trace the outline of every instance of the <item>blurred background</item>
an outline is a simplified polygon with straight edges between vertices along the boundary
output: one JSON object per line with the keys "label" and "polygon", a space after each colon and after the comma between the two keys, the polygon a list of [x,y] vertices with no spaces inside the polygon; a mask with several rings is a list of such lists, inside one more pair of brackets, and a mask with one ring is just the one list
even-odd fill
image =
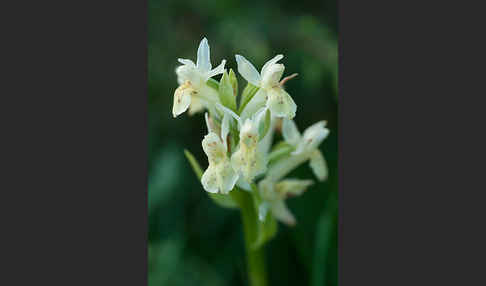
{"label": "blurred background", "polygon": [[[202,113],[190,117],[185,113],[176,119],[172,118],[173,93],[177,86],[175,70],[178,57],[196,60],[197,45],[204,36],[208,38],[213,66],[218,65],[224,57],[227,61],[226,67],[236,69],[234,54],[242,54],[260,70],[264,63],[280,52],[286,57],[281,61],[287,67],[284,76],[297,72],[300,76],[286,83],[286,89],[298,106],[295,120],[301,131],[319,120],[327,120],[331,135],[319,146],[329,165],[330,177],[326,182],[313,185],[305,194],[286,201],[299,222],[293,228],[280,224],[276,237],[265,246],[269,285],[337,285],[337,136],[337,77],[338,65],[336,0],[322,1],[215,1],[192,1],[148,0],[148,89],[149,161],[148,204],[149,218],[148,249],[149,253],[148,270],[149,285],[248,285],[241,223],[238,211],[220,208],[209,199],[182,153],[185,148],[192,152],[204,168],[208,165],[201,146],[201,140],[207,132]],[[308,164],[304,164],[291,175],[300,178],[314,178]],[[238,74],[240,93],[246,83]]]}

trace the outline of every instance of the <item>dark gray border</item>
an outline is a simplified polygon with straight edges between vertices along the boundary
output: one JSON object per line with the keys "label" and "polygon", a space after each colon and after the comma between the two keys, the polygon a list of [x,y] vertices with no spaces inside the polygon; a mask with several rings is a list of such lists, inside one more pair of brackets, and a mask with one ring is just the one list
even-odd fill
{"label": "dark gray border", "polygon": [[477,197],[484,192],[484,138],[484,104],[477,101],[484,99],[484,36],[484,17],[480,15],[484,9],[456,2],[414,1],[361,1],[339,0],[339,190],[339,285],[347,286],[358,285],[484,285],[484,199]]}
{"label": "dark gray border", "polygon": [[36,284],[59,285],[147,285],[147,0],[135,1],[92,1],[32,4],[22,3],[17,16],[12,9],[4,9],[16,19],[8,27],[12,35],[11,39],[5,34],[2,42],[13,49],[6,55],[13,62],[10,68],[5,61],[2,66],[8,70],[3,85],[12,84],[11,90],[1,94],[18,102],[17,108],[9,107],[16,118],[3,121],[13,127],[10,134],[4,129],[2,143],[13,142],[10,147],[4,147],[8,154],[2,157],[2,162],[10,165],[2,178],[2,191],[18,198],[7,205],[14,208],[10,214],[3,217],[12,222],[10,229],[2,229],[3,237],[12,239],[1,256],[8,261],[1,277],[0,285],[25,285]]}

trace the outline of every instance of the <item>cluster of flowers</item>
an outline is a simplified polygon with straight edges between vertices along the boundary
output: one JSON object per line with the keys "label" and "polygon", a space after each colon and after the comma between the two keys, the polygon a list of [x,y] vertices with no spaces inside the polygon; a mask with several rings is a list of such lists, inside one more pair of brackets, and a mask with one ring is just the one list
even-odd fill
{"label": "cluster of flowers", "polygon": [[[187,59],[177,59],[182,65],[176,68],[179,87],[175,90],[172,116],[176,117],[187,110],[191,114],[206,110],[205,117],[208,133],[202,141],[202,147],[208,158],[209,165],[201,177],[201,183],[206,191],[212,193],[229,194],[237,185],[239,189],[251,192],[258,192],[259,199],[258,214],[260,220],[264,220],[269,212],[277,219],[289,225],[294,225],[296,220],[285,204],[285,199],[291,196],[302,194],[306,188],[313,184],[313,180],[302,180],[284,177],[297,167],[307,161],[316,177],[321,181],[327,179],[327,168],[325,160],[317,146],[330,134],[325,121],[318,122],[309,127],[301,134],[292,120],[295,116],[297,107],[291,96],[283,88],[284,83],[296,75],[292,75],[281,80],[285,66],[279,62],[284,56],[279,54],[264,64],[260,73],[244,56],[236,55],[237,69],[239,73],[248,83],[241,96],[237,107],[238,86],[235,74],[231,69],[228,75],[225,67],[226,59],[213,69],[210,60],[210,50],[206,37],[199,44],[196,63]],[[275,131],[280,131],[284,140],[272,146]],[[212,77],[223,73],[220,82],[215,81]]]}

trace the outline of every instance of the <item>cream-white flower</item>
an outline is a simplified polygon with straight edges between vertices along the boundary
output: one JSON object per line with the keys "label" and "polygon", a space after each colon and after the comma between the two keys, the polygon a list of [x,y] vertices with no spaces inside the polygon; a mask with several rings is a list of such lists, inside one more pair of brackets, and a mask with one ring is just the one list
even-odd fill
{"label": "cream-white flower", "polygon": [[264,221],[268,211],[270,211],[275,218],[284,223],[290,225],[295,225],[296,221],[295,218],[286,205],[285,200],[287,198],[293,196],[301,195],[309,186],[313,184],[313,180],[286,179],[276,183],[273,180],[265,179],[259,182],[259,189],[261,197],[263,201],[258,208],[258,215],[260,220]]}
{"label": "cream-white flower", "polygon": [[[254,104],[249,104],[248,108],[254,107],[256,105],[260,105],[260,102],[264,103],[271,111],[274,116],[292,119],[295,115],[297,107],[291,96],[284,90],[280,80],[286,67],[282,64],[276,63],[283,58],[283,55],[278,55],[264,64],[260,74],[256,69],[247,59],[240,55],[235,56],[238,66],[238,72],[250,83],[260,88],[259,90],[252,100]],[[257,106],[258,109],[261,106]]]}
{"label": "cream-white flower", "polygon": [[267,162],[266,157],[259,145],[260,140],[264,138],[259,138],[259,129],[262,117],[266,114],[267,108],[263,108],[255,114],[251,119],[247,118],[240,128],[239,137],[240,138],[238,148],[233,154],[231,158],[232,165],[234,169],[242,174],[244,179],[248,182],[251,183],[255,177],[265,172]]}
{"label": "cream-white flower", "polygon": [[301,164],[310,159],[310,166],[316,176],[320,181],[324,181],[327,177],[328,173],[326,162],[318,147],[323,140],[329,135],[329,129],[326,128],[326,121],[320,121],[307,128],[302,136],[293,121],[288,119],[283,119],[282,130],[282,135],[287,143],[295,147],[295,151],[288,157],[278,161],[269,169],[266,176],[274,181],[278,181],[291,171]]}
{"label": "cream-white flower", "polygon": [[217,102],[219,102],[218,92],[207,85],[206,83],[208,79],[216,75],[223,73],[226,60],[222,60],[220,65],[213,69],[210,60],[210,50],[207,39],[203,38],[199,46],[197,53],[197,60],[195,65],[193,61],[186,59],[177,59],[182,65],[176,68],[177,78],[179,85],[174,94],[174,99],[172,112],[174,117],[178,116],[184,112],[189,108],[189,113],[192,114],[214,105]]}
{"label": "cream-white flower", "polygon": [[323,156],[318,147],[323,140],[328,136],[329,131],[325,126],[327,122],[321,121],[316,123],[306,129],[302,136],[293,121],[284,117],[282,127],[282,134],[286,142],[296,149],[287,157],[277,161],[269,168],[264,179],[259,182],[259,189],[261,197],[263,201],[259,207],[259,219],[264,220],[266,213],[270,210],[275,218],[289,225],[294,225],[296,222],[294,217],[285,204],[285,197],[299,195],[309,186],[313,183],[311,180],[281,179],[301,164],[310,160],[310,165],[314,173],[319,180],[325,180],[327,176],[327,167]]}
{"label": "cream-white flower", "polygon": [[208,158],[209,165],[201,177],[201,182],[205,190],[212,193],[217,193],[228,194],[234,187],[239,176],[232,168],[230,159],[227,154],[227,138],[229,131],[229,117],[225,114],[222,121],[221,128],[221,135],[219,136],[211,127],[207,113],[205,113],[208,129],[208,133],[204,138],[202,142],[202,147]]}

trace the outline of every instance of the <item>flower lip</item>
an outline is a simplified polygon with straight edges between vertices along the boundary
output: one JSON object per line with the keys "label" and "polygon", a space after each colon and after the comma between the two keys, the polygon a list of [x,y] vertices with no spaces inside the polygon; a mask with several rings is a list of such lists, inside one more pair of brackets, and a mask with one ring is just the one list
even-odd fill
{"label": "flower lip", "polygon": [[180,86],[175,90],[174,97],[173,108],[172,112],[174,118],[186,111],[189,107],[191,103],[191,96],[195,94],[196,92],[192,87],[189,81],[186,81],[185,83]]}
{"label": "flower lip", "polygon": [[291,119],[295,117],[297,106],[290,95],[281,87],[274,87],[267,91],[268,95],[268,99],[267,100],[266,105],[272,112],[275,116],[280,117],[285,117]]}
{"label": "flower lip", "polygon": [[206,191],[214,193],[220,192],[226,194],[232,190],[238,179],[239,175],[232,169],[230,160],[227,156],[227,150],[225,144],[217,134],[213,132],[209,132],[204,138],[202,142],[203,149],[208,158],[209,166],[203,174],[201,178],[201,182]]}
{"label": "flower lip", "polygon": [[240,139],[238,148],[231,157],[232,165],[235,170],[243,175],[244,178],[249,182],[253,181],[257,176],[265,172],[267,168],[267,161],[264,155],[261,154],[261,150],[259,148],[259,136],[258,129],[262,115],[266,113],[266,108],[263,107],[253,115],[251,119],[248,117],[240,127],[239,137]]}

